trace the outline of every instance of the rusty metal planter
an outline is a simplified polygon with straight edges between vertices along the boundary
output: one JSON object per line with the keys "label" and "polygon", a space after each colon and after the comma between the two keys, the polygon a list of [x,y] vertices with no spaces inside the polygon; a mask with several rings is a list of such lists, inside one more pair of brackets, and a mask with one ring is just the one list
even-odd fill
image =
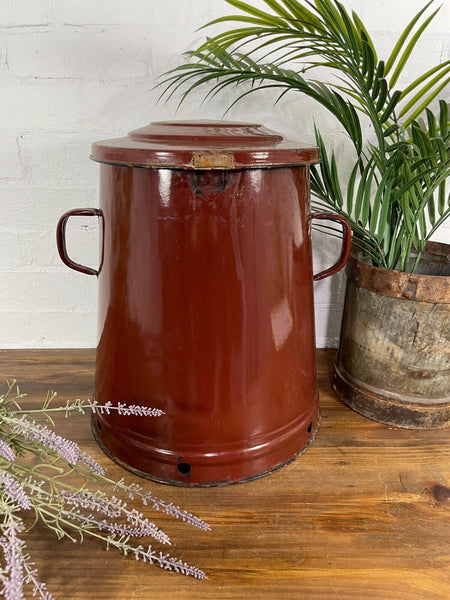
{"label": "rusty metal planter", "polygon": [[427,429],[444,427],[450,425],[450,245],[429,243],[419,266],[418,273],[410,274],[371,266],[353,253],[347,264],[347,286],[340,342],[333,377],[333,387],[339,398],[362,415],[386,424],[413,429]]}

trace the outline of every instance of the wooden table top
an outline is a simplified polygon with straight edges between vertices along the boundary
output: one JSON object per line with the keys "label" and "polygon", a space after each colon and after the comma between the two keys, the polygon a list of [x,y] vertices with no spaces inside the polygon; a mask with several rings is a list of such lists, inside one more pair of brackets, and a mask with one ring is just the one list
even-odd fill
{"label": "wooden table top", "polygon": [[[348,600],[450,600],[450,430],[420,431],[400,430],[366,420],[339,402],[331,391],[329,382],[334,354],[331,350],[318,350],[318,375],[320,386],[321,423],[317,437],[304,455],[272,475],[247,483],[227,487],[203,489],[180,488],[152,483],[122,471],[99,450],[91,435],[89,417],[76,416],[58,421],[58,432],[76,441],[115,477],[139,482],[153,491],[155,495],[184,508],[209,522],[213,531],[203,532],[148,509],[143,512],[172,537],[171,554],[204,570],[209,579],[200,581],[128,559],[88,539],[83,545],[56,540],[49,531],[37,526],[26,536],[29,549],[48,588],[57,600],[181,600],[214,599]],[[1,350],[0,355],[0,381],[16,378],[29,403],[41,402],[50,388],[58,392],[60,402],[93,396],[94,350]]]}

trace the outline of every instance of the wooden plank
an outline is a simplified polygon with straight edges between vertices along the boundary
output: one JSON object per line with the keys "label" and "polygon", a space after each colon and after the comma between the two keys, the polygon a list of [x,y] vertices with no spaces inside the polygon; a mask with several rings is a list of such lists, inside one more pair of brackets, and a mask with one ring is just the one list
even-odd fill
{"label": "wooden plank", "polygon": [[[93,440],[88,417],[58,418],[58,432],[75,440],[115,477],[142,483],[157,495],[209,521],[213,531],[204,533],[145,507],[143,512],[173,538],[170,553],[207,571],[207,581],[197,581],[125,558],[88,540],[82,545],[56,541],[50,532],[36,526],[28,535],[28,546],[50,591],[60,600],[115,600],[220,599],[246,599],[417,600],[448,600],[450,596],[450,457],[449,430],[421,431],[400,430],[369,421],[340,403],[331,392],[329,381],[334,354],[331,350],[318,350],[318,376],[321,394],[321,423],[317,438],[303,456],[274,474],[252,482],[222,488],[190,489],[159,485],[138,479],[122,470],[103,455]],[[4,350],[0,352],[0,381],[16,378],[27,395],[26,403],[35,404],[43,399],[48,389],[57,390],[60,400],[92,397],[94,381],[94,350]]]}

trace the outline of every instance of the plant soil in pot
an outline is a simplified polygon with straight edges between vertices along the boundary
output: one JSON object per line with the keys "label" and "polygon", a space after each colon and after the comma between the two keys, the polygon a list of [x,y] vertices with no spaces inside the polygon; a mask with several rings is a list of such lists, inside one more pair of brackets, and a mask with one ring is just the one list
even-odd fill
{"label": "plant soil in pot", "polygon": [[334,369],[333,386],[339,398],[355,410],[367,417],[394,426],[425,429],[444,427],[450,425],[450,245],[429,242],[423,254],[416,273],[405,273],[371,266],[356,253],[351,256],[347,268],[347,285],[340,344]]}

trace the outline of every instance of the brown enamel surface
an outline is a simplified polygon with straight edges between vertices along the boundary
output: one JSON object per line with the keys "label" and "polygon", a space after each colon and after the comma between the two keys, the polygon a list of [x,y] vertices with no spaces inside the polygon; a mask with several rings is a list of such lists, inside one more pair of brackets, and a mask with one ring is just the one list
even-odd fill
{"label": "brown enamel surface", "polygon": [[195,169],[227,169],[258,168],[295,165],[308,165],[319,161],[318,148],[288,140],[281,135],[258,124],[223,121],[200,121],[176,121],[156,122],[131,132],[126,137],[96,142],[92,146],[92,159],[101,162],[133,166],[179,168],[186,170]]}
{"label": "brown enamel surface", "polygon": [[[339,215],[321,214],[311,216],[309,198],[309,165],[318,161],[318,149],[293,142],[258,124],[217,121],[157,122],[129,133],[127,137],[94,143],[91,157],[101,163],[100,209],[75,209],[62,216],[57,227],[58,250],[64,263],[75,270],[99,276],[99,334],[96,375],[96,399],[102,404],[124,402],[162,409],[166,416],[152,421],[106,413],[95,417],[92,426],[98,443],[116,462],[139,474],[158,481],[191,486],[221,485],[251,479],[274,471],[300,454],[312,442],[318,428],[318,405],[314,345],[313,281],[329,276],[344,267],[350,247],[350,227]],[[86,213],[100,215],[101,258],[98,272],[73,262],[67,254],[64,233],[67,218]],[[313,277],[309,222],[313,218],[341,221],[344,231],[342,252],[336,263]]]}
{"label": "brown enamel surface", "polygon": [[96,374],[96,397],[99,402],[125,402],[164,409],[166,416],[154,420],[103,414],[94,420],[94,430],[104,450],[130,469],[155,479],[187,485],[228,483],[258,476],[281,465],[301,452],[312,438],[317,426],[318,408],[315,359],[309,201],[309,175],[307,167],[230,171],[188,171],[101,165],[101,208],[103,219],[103,261],[99,275],[99,337]]}

